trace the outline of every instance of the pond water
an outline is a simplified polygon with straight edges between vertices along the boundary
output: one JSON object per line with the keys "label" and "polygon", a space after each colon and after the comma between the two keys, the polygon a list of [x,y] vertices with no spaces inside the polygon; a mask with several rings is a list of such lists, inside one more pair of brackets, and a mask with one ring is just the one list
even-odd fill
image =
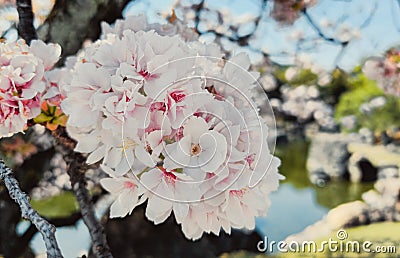
{"label": "pond water", "polygon": [[[256,222],[256,229],[262,237],[266,236],[269,240],[279,241],[284,239],[289,235],[300,232],[309,225],[321,219],[332,208],[342,203],[355,200],[360,199],[362,193],[373,187],[371,183],[353,184],[346,182],[330,182],[323,186],[315,186],[308,179],[305,167],[308,144],[307,142],[299,140],[288,144],[278,144],[275,154],[281,158],[282,164],[280,171],[287,178],[281,184],[279,190],[271,194],[271,206],[266,217],[258,218]],[[83,222],[79,221],[75,226],[58,228],[56,235],[59,240],[63,254],[67,257],[75,257],[86,253],[90,245],[89,234]],[[45,247],[40,235],[36,234],[32,241],[30,246],[36,254],[45,253]],[[104,205],[98,210],[105,211]],[[20,226],[21,232],[25,223]]]}
{"label": "pond water", "polygon": [[374,184],[370,183],[329,182],[321,186],[317,186],[311,183],[307,176],[306,161],[308,150],[308,142],[298,140],[284,145],[278,144],[275,154],[281,158],[282,162],[280,169],[281,173],[287,178],[282,181],[278,191],[271,194],[271,206],[266,217],[257,218],[257,230],[262,237],[268,237],[269,240],[279,241],[284,239],[288,236],[300,232],[308,226],[324,217],[330,209],[342,203],[360,199],[362,193],[372,188]]}

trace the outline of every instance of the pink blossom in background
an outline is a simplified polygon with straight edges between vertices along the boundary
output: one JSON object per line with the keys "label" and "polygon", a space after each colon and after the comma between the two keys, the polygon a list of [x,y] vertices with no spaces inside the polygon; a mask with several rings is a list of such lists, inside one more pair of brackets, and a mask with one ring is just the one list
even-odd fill
{"label": "pink blossom in background", "polygon": [[364,63],[363,70],[366,75],[371,79],[377,81],[379,87],[381,87],[386,93],[395,95],[396,96],[400,96],[400,48],[394,48],[386,52],[385,57],[374,57],[370,58]]}
{"label": "pink blossom in background", "polygon": [[311,7],[312,6],[316,4],[318,0],[274,0],[273,9],[271,14],[274,19],[281,24],[286,25],[290,25],[294,23],[300,16],[301,11],[305,8]]}

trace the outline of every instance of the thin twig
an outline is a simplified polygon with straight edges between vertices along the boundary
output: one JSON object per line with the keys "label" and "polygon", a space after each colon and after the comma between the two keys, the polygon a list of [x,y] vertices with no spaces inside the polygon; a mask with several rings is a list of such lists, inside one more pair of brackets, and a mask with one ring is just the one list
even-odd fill
{"label": "thin twig", "polygon": [[36,31],[33,24],[34,16],[32,9],[32,5],[31,0],[17,0],[16,2],[17,6],[17,10],[19,15],[19,19],[18,30],[20,37],[24,39],[29,45],[33,39],[37,39],[37,36]]}
{"label": "thin twig", "polygon": [[331,37],[327,36],[317,24],[307,11],[307,10],[305,7],[302,11],[304,16],[306,19],[306,20],[318,35],[320,37],[326,41],[335,44],[340,45],[344,45],[348,43],[348,41],[342,41],[333,37]]}
{"label": "thin twig", "polygon": [[0,180],[4,181],[5,185],[8,190],[10,196],[19,206],[21,210],[21,214],[23,218],[30,220],[41,234],[45,243],[47,251],[47,255],[49,258],[56,257],[54,258],[62,257],[55,235],[56,228],[47,221],[40,216],[32,207],[29,202],[29,198],[19,187],[18,181],[14,177],[11,169],[6,166],[4,162],[0,159]]}
{"label": "thin twig", "polygon": [[193,11],[194,9],[195,15],[194,22],[195,26],[194,27],[197,33],[201,35],[205,34],[210,33],[214,34],[217,38],[223,38],[228,40],[232,42],[236,42],[240,46],[249,46],[249,41],[254,35],[257,31],[260,22],[264,16],[267,0],[262,0],[259,14],[253,19],[254,25],[253,29],[245,35],[240,36],[237,31],[233,31],[231,36],[226,33],[219,32],[214,29],[210,29],[202,31],[199,30],[199,26],[201,19],[200,20],[201,13],[205,8],[204,4],[204,0],[197,4],[192,6]]}
{"label": "thin twig", "polygon": [[[306,20],[313,29],[318,35],[321,38],[327,42],[340,46],[340,50],[336,56],[335,60],[334,61],[335,66],[338,67],[339,63],[342,59],[348,47],[352,41],[353,40],[340,40],[336,38],[332,37],[326,35],[323,31],[317,24],[308,12],[306,8],[305,7],[302,11],[302,12]],[[373,7],[372,7],[370,12],[366,19],[363,21],[359,28],[362,29],[368,26],[370,23],[375,14],[377,9],[378,9],[378,3],[376,0]],[[342,19],[348,18],[344,15]]]}

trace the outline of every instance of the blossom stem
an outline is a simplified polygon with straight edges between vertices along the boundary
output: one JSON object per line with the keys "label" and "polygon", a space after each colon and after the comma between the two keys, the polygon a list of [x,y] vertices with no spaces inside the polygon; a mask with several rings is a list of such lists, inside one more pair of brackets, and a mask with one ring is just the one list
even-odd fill
{"label": "blossom stem", "polygon": [[6,187],[8,191],[10,196],[19,206],[21,210],[21,214],[23,218],[30,220],[41,234],[45,243],[47,251],[47,257],[53,258],[63,257],[59,248],[55,235],[56,228],[51,224],[39,215],[36,210],[34,210],[30,204],[28,196],[20,189],[18,181],[14,178],[12,170],[6,166],[4,162],[0,159],[0,180],[4,181]]}
{"label": "blossom stem", "polygon": [[32,9],[32,4],[31,0],[17,0],[16,2],[17,6],[17,10],[19,15],[19,19],[18,30],[20,37],[23,38],[29,45],[32,40],[37,39],[37,36],[36,31],[33,24],[34,16]]}

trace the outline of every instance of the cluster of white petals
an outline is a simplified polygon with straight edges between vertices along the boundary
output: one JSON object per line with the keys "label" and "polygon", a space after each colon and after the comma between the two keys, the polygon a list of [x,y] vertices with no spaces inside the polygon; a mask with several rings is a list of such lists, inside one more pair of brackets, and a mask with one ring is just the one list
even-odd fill
{"label": "cluster of white petals", "polygon": [[175,18],[174,20],[169,23],[164,24],[154,23],[150,23],[147,21],[147,17],[143,14],[135,16],[129,16],[122,20],[117,20],[112,26],[105,22],[102,22],[101,25],[102,32],[101,37],[102,39],[106,38],[108,34],[114,34],[122,37],[124,30],[141,31],[147,31],[154,30],[158,34],[162,36],[172,36],[179,35],[183,40],[188,41],[193,41],[198,39],[198,35],[193,29],[189,28],[180,20]]}
{"label": "cluster of white petals", "polygon": [[74,66],[70,69],[71,81],[62,87],[64,94],[61,108],[69,117],[67,124],[68,133],[77,141],[76,151],[88,154],[87,163],[101,162],[101,167],[110,177],[100,181],[102,186],[116,197],[110,212],[110,217],[123,217],[131,213],[137,205],[147,202],[146,217],[157,224],[166,220],[172,213],[188,239],[199,239],[204,232],[218,234],[222,229],[230,234],[231,228],[255,229],[255,216],[265,215],[269,204],[269,192],[276,190],[281,176],[278,172],[279,160],[271,154],[267,142],[268,128],[259,117],[257,108],[252,99],[252,89],[256,86],[258,74],[249,72],[250,62],[245,54],[236,55],[229,60],[222,59],[223,55],[217,45],[204,45],[194,39],[183,25],[149,25],[143,16],[136,16],[118,22],[112,27],[103,23],[103,34],[101,39],[86,47],[79,55]]}
{"label": "cluster of white petals", "polygon": [[0,43],[0,137],[9,136],[15,133],[23,131],[26,126],[28,120],[33,118],[40,114],[40,107],[42,96],[46,89],[45,76],[46,74],[58,60],[61,53],[61,49],[59,45],[53,44],[46,44],[39,40],[32,41],[30,47],[22,40],[12,43]]}
{"label": "cluster of white petals", "polygon": [[377,81],[378,84],[386,93],[395,95],[396,96],[400,96],[400,48],[394,48],[387,51],[385,57],[373,57],[368,59],[365,63],[363,67],[363,72],[370,78]]}

